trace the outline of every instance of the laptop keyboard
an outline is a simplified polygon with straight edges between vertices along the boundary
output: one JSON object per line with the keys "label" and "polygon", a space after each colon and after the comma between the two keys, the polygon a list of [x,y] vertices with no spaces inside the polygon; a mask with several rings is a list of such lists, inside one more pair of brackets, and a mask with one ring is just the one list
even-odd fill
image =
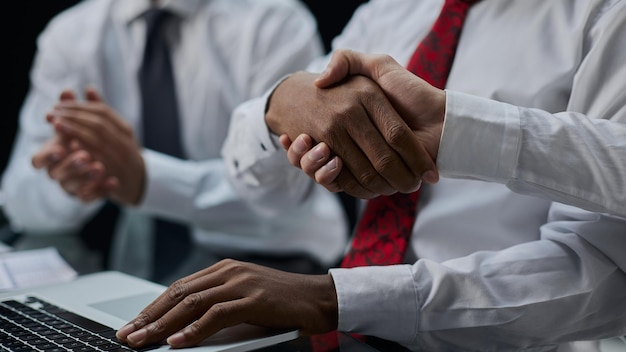
{"label": "laptop keyboard", "polygon": [[127,352],[134,351],[145,351],[157,348],[160,346],[152,346],[140,349],[133,349],[119,342],[115,337],[115,330],[111,328],[34,297],[28,297],[24,303],[14,300],[0,301],[0,351],[10,351],[14,352],[29,351],[44,351],[48,352],[65,351],[87,352],[96,351],[123,351]]}

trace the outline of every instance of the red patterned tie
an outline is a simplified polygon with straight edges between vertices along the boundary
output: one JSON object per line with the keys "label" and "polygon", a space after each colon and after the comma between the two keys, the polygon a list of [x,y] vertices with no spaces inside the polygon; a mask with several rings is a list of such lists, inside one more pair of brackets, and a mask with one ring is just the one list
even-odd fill
{"label": "red patterned tie", "polygon": [[[341,263],[341,267],[347,268],[359,266],[376,265],[390,265],[402,263],[415,221],[419,191],[408,194],[399,193],[389,196],[381,196],[368,201],[354,234],[351,247]],[[407,69],[434,86],[441,89],[445,87],[448,75],[455,55],[455,51],[466,15],[470,6],[480,0],[446,0],[439,15],[430,31],[416,49],[407,65]],[[312,336],[313,349],[318,352],[335,350],[338,346],[336,331],[321,335]]]}

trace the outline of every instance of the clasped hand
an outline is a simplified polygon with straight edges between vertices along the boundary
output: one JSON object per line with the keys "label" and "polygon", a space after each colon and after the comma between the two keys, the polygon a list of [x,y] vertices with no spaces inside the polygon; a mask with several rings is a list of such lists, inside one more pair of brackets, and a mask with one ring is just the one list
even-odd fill
{"label": "clasped hand", "polygon": [[46,118],[56,131],[56,135],[45,143],[43,147],[32,157],[32,165],[38,169],[46,169],[50,177],[58,182],[66,192],[86,202],[104,198],[110,198],[121,203],[135,205],[139,203],[143,194],[145,171],[145,166],[140,147],[133,134],[132,128],[109,106],[104,102],[95,89],[89,88],[85,91],[86,101],[78,101],[72,91],[64,91],[61,95],[60,100]]}
{"label": "clasped hand", "polygon": [[[445,110],[445,92],[430,85],[404,68],[387,55],[368,55],[349,50],[337,50],[333,56],[327,68],[319,77],[294,75],[279,86],[272,97],[266,119],[272,131],[281,135],[281,144],[286,149],[290,162],[332,192],[342,191],[360,198],[367,198],[399,192],[411,192],[418,188],[422,179],[430,184],[438,181],[438,171],[435,164],[441,135]],[[282,92],[307,91],[300,82],[310,85],[306,97],[292,96]],[[289,104],[290,110],[285,109],[282,104]]]}

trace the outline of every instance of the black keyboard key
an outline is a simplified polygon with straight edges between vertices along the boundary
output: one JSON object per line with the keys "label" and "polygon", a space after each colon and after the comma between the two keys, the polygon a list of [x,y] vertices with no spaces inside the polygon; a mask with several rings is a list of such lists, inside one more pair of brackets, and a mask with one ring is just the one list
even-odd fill
{"label": "black keyboard key", "polygon": [[38,344],[37,348],[42,350],[47,351],[60,348],[59,346],[50,342],[45,344],[39,345]]}
{"label": "black keyboard key", "polygon": [[1,327],[0,336],[0,352],[8,351],[13,352],[40,350],[48,352],[64,351],[87,352],[110,351],[114,352],[121,351],[126,352],[147,351],[160,347],[155,345],[139,349],[133,349],[118,341],[115,337],[116,330],[34,297],[30,297],[25,301],[33,307],[15,300],[0,302],[0,323]]}
{"label": "black keyboard key", "polygon": [[74,352],[96,352],[97,350],[93,348],[88,346],[83,346],[85,347],[81,347],[71,350]]}
{"label": "black keyboard key", "polygon": [[56,314],[57,316],[70,322],[92,332],[97,333],[104,332],[109,330],[113,330],[112,328],[83,317],[71,312],[60,313]]}
{"label": "black keyboard key", "polygon": [[98,333],[99,336],[104,337],[109,339],[113,339],[116,340],[116,330],[111,329],[111,330]]}

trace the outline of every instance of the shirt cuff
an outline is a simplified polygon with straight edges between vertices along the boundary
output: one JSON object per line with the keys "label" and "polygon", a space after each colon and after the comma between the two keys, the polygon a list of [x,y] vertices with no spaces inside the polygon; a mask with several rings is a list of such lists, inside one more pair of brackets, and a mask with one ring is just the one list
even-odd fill
{"label": "shirt cuff", "polygon": [[[339,268],[330,270],[336,289],[338,301],[338,330],[343,331],[375,336],[385,339],[410,344],[415,340],[418,329],[419,302],[417,290],[413,279],[410,265],[393,265],[387,266],[358,267],[347,269]],[[398,324],[399,320],[403,324]]]}
{"label": "shirt cuff", "polygon": [[278,136],[270,132],[265,121],[265,111],[269,100],[274,90],[287,76],[280,80],[260,98],[253,99],[237,107],[234,112],[229,133],[223,146],[221,152],[226,164],[229,174],[243,179],[246,184],[257,187],[264,175],[256,173],[254,168],[260,161],[273,157],[281,150]]}
{"label": "shirt cuff", "polygon": [[471,178],[494,182],[505,183],[512,177],[518,159],[521,131],[519,109],[512,105],[453,91],[446,91],[446,112],[442,135],[437,158],[437,165],[442,176],[453,178]]}
{"label": "shirt cuff", "polygon": [[142,153],[145,161],[146,169],[146,181],[143,200],[137,209],[144,212],[157,214],[171,218],[188,219],[193,210],[191,204],[196,192],[195,182],[197,170],[193,163],[164,154],[150,150],[144,149]]}

